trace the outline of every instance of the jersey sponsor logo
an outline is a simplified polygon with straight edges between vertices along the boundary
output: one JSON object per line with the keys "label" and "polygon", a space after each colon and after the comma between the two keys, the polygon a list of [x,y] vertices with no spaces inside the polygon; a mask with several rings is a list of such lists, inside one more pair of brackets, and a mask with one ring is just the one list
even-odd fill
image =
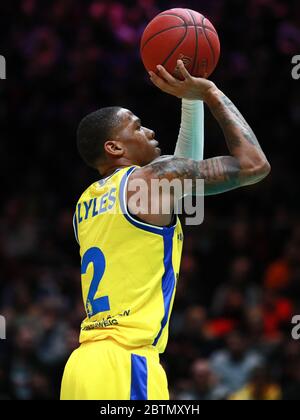
{"label": "jersey sponsor logo", "polygon": [[110,327],[115,325],[119,325],[119,321],[117,318],[130,316],[131,309],[128,310],[125,310],[124,312],[114,316],[109,315],[101,320],[93,321],[89,321],[87,324],[83,323],[81,329],[83,331],[87,331],[101,328],[105,328]]}

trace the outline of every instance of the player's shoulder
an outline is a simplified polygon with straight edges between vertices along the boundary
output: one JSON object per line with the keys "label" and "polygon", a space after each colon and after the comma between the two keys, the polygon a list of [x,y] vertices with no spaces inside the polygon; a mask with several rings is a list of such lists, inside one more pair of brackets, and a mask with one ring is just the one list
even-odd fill
{"label": "player's shoulder", "polygon": [[126,172],[128,171],[129,167],[124,168],[119,168],[115,170],[112,174],[106,177],[98,179],[89,185],[83,192],[80,196],[77,202],[87,201],[105,193],[109,188],[116,187],[120,184],[121,180]]}
{"label": "player's shoulder", "polygon": [[141,167],[137,167],[135,171],[131,174],[131,179],[138,178],[151,178],[156,177],[156,172],[160,167],[164,167],[175,158],[174,157],[173,155],[165,155],[157,158],[150,163],[146,165]]}

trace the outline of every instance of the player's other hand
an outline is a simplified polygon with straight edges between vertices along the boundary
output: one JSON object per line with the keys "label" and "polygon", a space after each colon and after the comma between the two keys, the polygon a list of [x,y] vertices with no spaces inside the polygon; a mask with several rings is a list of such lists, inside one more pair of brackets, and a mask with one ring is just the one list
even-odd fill
{"label": "player's other hand", "polygon": [[178,68],[184,79],[183,81],[177,79],[170,74],[163,66],[159,65],[157,67],[157,74],[153,72],[149,72],[150,78],[153,84],[166,93],[170,94],[179,98],[194,100],[201,100],[205,101],[208,94],[217,89],[216,85],[212,82],[206,79],[202,78],[197,78],[190,75],[184,64],[182,60],[178,60]]}

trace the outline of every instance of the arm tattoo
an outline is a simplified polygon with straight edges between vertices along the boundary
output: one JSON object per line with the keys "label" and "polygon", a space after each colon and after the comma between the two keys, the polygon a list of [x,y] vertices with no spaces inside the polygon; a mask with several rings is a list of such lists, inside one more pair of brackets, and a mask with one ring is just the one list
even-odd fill
{"label": "arm tattoo", "polygon": [[159,159],[143,168],[146,169],[150,169],[152,178],[156,178],[161,179],[165,178],[170,180],[175,179],[183,180],[188,179],[193,181],[193,192],[195,191],[196,181],[198,179],[203,179],[205,187],[205,195],[217,194],[237,188],[243,185],[243,180],[241,174],[241,168],[237,159],[230,156],[218,157],[201,161],[199,162],[188,159],[178,158],[173,156],[168,158]]}
{"label": "arm tattoo", "polygon": [[198,163],[200,167],[203,167],[203,178],[205,182],[205,195],[217,194],[237,188],[242,186],[241,168],[239,164],[238,160],[233,157],[227,156],[222,157],[217,157],[203,161]]}
{"label": "arm tattoo", "polygon": [[[217,105],[212,107],[211,109],[216,118],[219,122],[225,133],[229,149],[232,150],[242,145],[242,141],[245,140],[250,144],[260,149],[261,150],[260,146],[256,137],[253,131],[240,112],[228,97],[223,94],[222,93]],[[233,132],[232,130],[229,134],[229,129],[237,129]]]}
{"label": "arm tattoo", "polygon": [[[214,96],[208,105],[223,130],[226,138],[227,144],[232,156],[217,157],[198,162],[193,160],[180,158],[173,156],[160,158],[143,168],[148,173],[147,178],[167,179],[171,182],[173,179],[186,180],[192,180],[193,188],[193,193],[196,192],[196,180],[200,179],[204,180],[205,191],[205,195],[211,195],[221,193],[238,188],[242,186],[254,184],[264,178],[270,172],[270,167],[254,133],[244,118],[232,102],[220,91],[216,96]],[[247,159],[242,159],[244,155]]]}

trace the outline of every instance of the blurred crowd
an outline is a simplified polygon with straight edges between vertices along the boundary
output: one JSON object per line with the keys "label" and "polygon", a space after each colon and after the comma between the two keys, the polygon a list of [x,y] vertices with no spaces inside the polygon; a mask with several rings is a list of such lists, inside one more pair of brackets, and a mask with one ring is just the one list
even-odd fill
{"label": "blurred crowd", "polygon": [[[252,125],[272,165],[272,172],[268,179],[253,187],[205,199],[205,222],[199,227],[185,228],[185,242],[181,273],[170,328],[169,346],[161,359],[168,375],[172,399],[191,400],[251,399],[256,400],[300,400],[300,341],[292,339],[292,317],[300,312],[300,219],[298,193],[299,166],[298,149],[300,126],[300,83],[291,78],[291,57],[300,53],[300,10],[298,1],[276,0],[153,0],[121,1],[21,0],[17,2],[2,2],[0,8],[0,54],[7,58],[7,81],[0,81],[0,156],[2,197],[0,213],[0,312],[7,320],[7,340],[0,340],[0,399],[42,400],[59,398],[59,388],[64,365],[69,355],[78,345],[79,327],[84,314],[81,296],[79,252],[72,230],[72,216],[76,201],[84,189],[98,177],[79,160],[75,145],[75,133],[79,120],[89,112],[103,106],[120,105],[129,108],[142,118],[143,124],[155,130],[165,154],[173,154],[180,121],[180,101],[158,92],[150,83],[139,56],[139,42],[145,25],[160,11],[173,7],[188,7],[199,11],[211,19],[219,32],[222,48],[221,62],[212,79],[237,105]],[[205,157],[227,153],[223,135],[207,111]]]}

